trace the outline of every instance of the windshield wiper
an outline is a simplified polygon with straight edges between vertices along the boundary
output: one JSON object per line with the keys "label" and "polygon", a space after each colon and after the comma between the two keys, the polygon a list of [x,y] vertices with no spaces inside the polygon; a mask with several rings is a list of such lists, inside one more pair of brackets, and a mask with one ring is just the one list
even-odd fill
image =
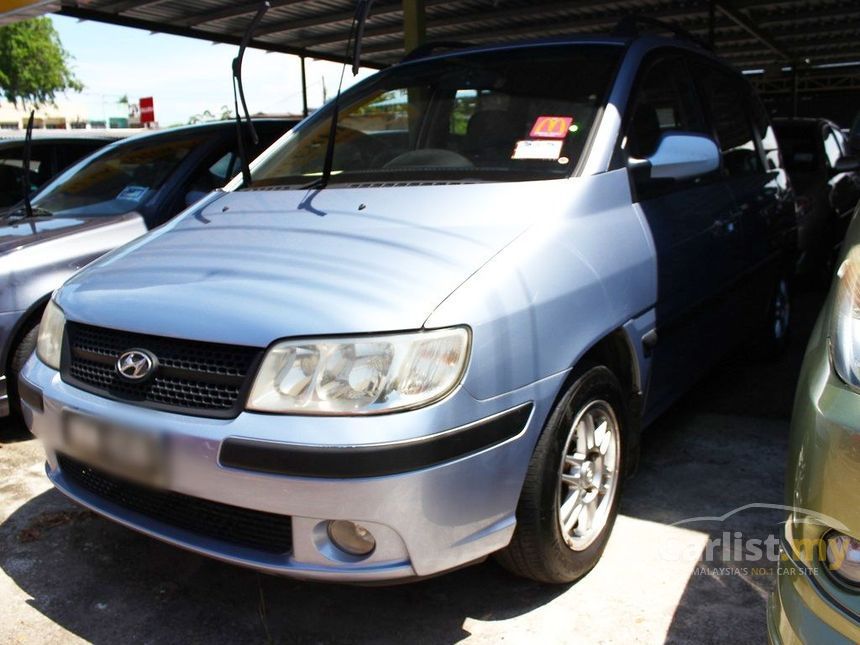
{"label": "windshield wiper", "polygon": [[360,67],[361,45],[364,33],[364,28],[374,0],[358,0],[348,39],[337,90],[332,107],[332,113],[322,173],[320,177],[303,188],[310,189],[324,189],[328,184],[331,177],[334,156],[339,110],[339,105],[346,63],[352,44],[352,68],[353,76],[357,75]]}
{"label": "windshield wiper", "polygon": [[241,100],[245,121],[250,132],[253,146],[258,146],[259,138],[252,122],[245,98],[242,77],[242,64],[245,51],[251,40],[254,32],[265,14],[270,7],[270,3],[267,1],[262,3],[242,38],[237,56],[233,59],[232,64],[235,117],[237,129],[237,146],[243,181],[242,186],[250,186],[251,180],[249,161],[245,145],[243,129],[243,119],[238,108]]}
{"label": "windshield wiper", "polygon": [[1,215],[0,214],[0,219],[9,220],[16,216],[21,216],[17,219],[21,220],[30,219],[38,217],[53,217],[53,212],[38,206],[30,206],[29,210],[27,209],[26,204],[22,204],[16,208],[12,208]]}

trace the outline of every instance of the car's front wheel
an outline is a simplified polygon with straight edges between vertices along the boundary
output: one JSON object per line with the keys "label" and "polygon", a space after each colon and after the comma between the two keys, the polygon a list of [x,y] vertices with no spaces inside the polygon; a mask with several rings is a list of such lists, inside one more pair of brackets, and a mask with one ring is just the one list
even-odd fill
{"label": "car's front wheel", "polygon": [[514,573],[545,583],[568,583],[582,577],[597,563],[605,548],[616,517],[622,481],[623,437],[626,420],[626,408],[620,384],[612,372],[604,366],[595,366],[583,371],[558,402],[539,440],[531,460],[517,509],[517,527],[510,545],[497,556],[501,564]]}

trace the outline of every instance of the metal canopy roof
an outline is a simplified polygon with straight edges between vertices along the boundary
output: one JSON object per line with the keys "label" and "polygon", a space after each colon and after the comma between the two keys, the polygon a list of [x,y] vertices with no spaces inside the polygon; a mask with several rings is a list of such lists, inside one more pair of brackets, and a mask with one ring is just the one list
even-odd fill
{"label": "metal canopy roof", "polygon": [[[379,68],[397,61],[404,55],[404,4],[424,6],[427,41],[452,41],[475,44],[512,41],[550,36],[606,32],[625,15],[636,14],[670,21],[707,40],[712,34],[717,53],[743,70],[784,64],[815,65],[860,60],[860,0],[615,0],[610,2],[591,0],[544,1],[515,0],[376,0],[364,35],[363,64]],[[59,14],[220,42],[237,43],[259,5],[259,0],[82,0],[38,4],[60,6]],[[342,60],[355,5],[355,0],[271,0],[272,6],[256,33],[254,47],[328,60]]]}

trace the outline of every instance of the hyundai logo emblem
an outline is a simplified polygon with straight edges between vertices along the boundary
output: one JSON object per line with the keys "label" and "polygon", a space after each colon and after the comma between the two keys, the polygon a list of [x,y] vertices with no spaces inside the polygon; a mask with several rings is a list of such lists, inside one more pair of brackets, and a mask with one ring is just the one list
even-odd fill
{"label": "hyundai logo emblem", "polygon": [[150,353],[145,350],[137,349],[132,349],[121,354],[116,363],[115,368],[118,374],[124,378],[131,381],[142,381],[150,376],[155,372],[157,365],[157,359]]}

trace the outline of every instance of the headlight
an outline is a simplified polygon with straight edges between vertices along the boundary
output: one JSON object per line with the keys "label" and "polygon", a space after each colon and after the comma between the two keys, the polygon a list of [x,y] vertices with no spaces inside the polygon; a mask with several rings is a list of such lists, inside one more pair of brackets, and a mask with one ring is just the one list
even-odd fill
{"label": "headlight", "polygon": [[836,531],[831,531],[825,536],[826,544],[826,559],[830,571],[845,581],[854,585],[860,585],[860,541]]}
{"label": "headlight", "polygon": [[465,368],[469,347],[469,333],[466,328],[454,328],[399,334],[360,337],[287,341],[276,344],[267,352],[252,387],[247,407],[254,410],[285,413],[327,415],[372,414],[423,406],[443,398],[457,386]]}
{"label": "headlight", "polygon": [[855,246],[850,252],[838,270],[838,280],[832,320],[831,341],[833,364],[838,375],[852,388],[860,390],[860,246]]}
{"label": "headlight", "polygon": [[51,368],[58,370],[60,366],[63,333],[65,324],[65,317],[62,311],[51,299],[44,311],[39,330],[37,341],[37,355],[40,360]]}

